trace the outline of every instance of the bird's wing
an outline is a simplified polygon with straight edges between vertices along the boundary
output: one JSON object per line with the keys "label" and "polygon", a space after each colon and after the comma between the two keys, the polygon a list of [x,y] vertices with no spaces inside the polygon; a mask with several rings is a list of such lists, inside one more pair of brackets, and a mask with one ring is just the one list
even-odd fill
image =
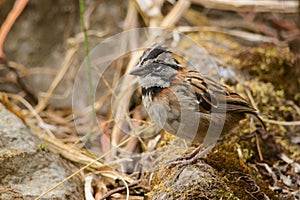
{"label": "bird's wing", "polygon": [[235,113],[243,112],[257,115],[256,114],[256,111],[246,100],[236,93],[227,87],[218,83],[212,79],[208,77],[202,75],[196,71],[188,71],[187,74],[186,79],[191,85],[194,91],[198,101],[199,107],[199,111],[204,113],[217,112],[237,112]]}

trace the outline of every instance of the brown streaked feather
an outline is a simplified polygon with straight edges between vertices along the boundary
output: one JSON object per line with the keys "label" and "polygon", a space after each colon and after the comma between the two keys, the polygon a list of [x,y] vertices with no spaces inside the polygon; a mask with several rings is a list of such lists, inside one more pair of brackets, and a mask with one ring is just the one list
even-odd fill
{"label": "brown streaked feather", "polygon": [[202,75],[196,71],[188,71],[186,80],[191,84],[194,91],[199,102],[199,110],[203,112],[210,113],[214,107],[217,111],[224,112],[226,109],[226,112],[233,112],[240,113],[245,112],[250,113],[256,115],[256,110],[244,99],[239,95],[227,87],[220,84],[216,82],[212,79],[208,77]]}
{"label": "brown streaked feather", "polygon": [[229,88],[216,82],[212,79],[210,77],[204,76],[200,73],[196,71],[187,71],[186,80],[190,83],[199,103],[199,111],[205,113],[211,113],[213,108],[216,108],[212,111],[217,112],[219,111],[223,113],[226,109],[226,113],[241,113],[250,114],[259,120],[264,129],[266,129],[265,125],[261,118],[259,117],[257,112],[248,101],[247,101],[238,94],[234,92]]}

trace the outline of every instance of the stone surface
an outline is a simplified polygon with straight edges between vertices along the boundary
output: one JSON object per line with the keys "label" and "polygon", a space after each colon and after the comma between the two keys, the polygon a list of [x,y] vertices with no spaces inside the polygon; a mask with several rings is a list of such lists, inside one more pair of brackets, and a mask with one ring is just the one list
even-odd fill
{"label": "stone surface", "polygon": [[[0,105],[0,192],[0,199],[31,199],[35,198],[52,187],[72,173],[76,169],[59,156],[52,153],[42,148],[43,144],[38,139],[34,137],[26,127],[21,120]],[[76,177],[71,179],[42,198],[44,199],[83,199],[83,185],[78,177]]]}
{"label": "stone surface", "polygon": [[166,168],[158,171],[155,175],[155,179],[157,182],[152,192],[153,196],[152,197],[153,200],[170,200],[175,199],[179,200],[194,199],[219,199],[226,196],[226,199],[233,196],[232,192],[229,188],[216,173],[215,170],[208,165],[203,163],[199,163],[194,165],[189,165],[178,168],[176,167],[170,168]]}

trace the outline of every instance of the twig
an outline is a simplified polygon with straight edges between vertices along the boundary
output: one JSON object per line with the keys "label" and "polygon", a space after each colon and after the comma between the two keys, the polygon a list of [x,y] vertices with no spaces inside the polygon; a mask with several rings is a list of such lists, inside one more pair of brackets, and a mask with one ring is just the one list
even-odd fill
{"label": "twig", "polygon": [[288,101],[287,104],[293,107],[299,116],[300,116],[300,108],[292,101]]}
{"label": "twig", "polygon": [[264,159],[262,154],[261,149],[259,142],[258,134],[255,133],[256,145],[260,160],[261,161],[265,160]]}
{"label": "twig", "polygon": [[261,0],[257,1],[249,0],[192,0],[192,3],[204,6],[210,8],[223,10],[227,10],[239,12],[266,12],[275,13],[273,12],[280,13],[297,13],[298,11],[298,1],[287,0],[283,1],[271,0]]}
{"label": "twig", "polygon": [[28,2],[28,0],[16,0],[14,5],[12,9],[4,22],[1,27],[0,32],[0,60],[6,61],[6,57],[3,51],[3,45],[7,35],[12,26],[27,4]]}
{"label": "twig", "polygon": [[[125,93],[124,94],[122,100],[118,105],[115,112],[115,117],[114,121],[116,122],[112,129],[111,138],[111,142],[112,146],[117,146],[120,140],[121,131],[119,126],[117,122],[119,122],[124,119],[127,119],[128,117],[126,113],[130,100],[134,84],[130,86],[132,87],[128,87],[128,83],[132,83],[134,78],[131,76],[125,76],[121,84],[120,93],[121,94]],[[137,12],[136,12],[134,3],[131,0],[128,5],[129,7],[124,25],[124,30],[131,28],[135,28],[133,27],[137,25]],[[133,52],[131,56],[130,60],[127,66],[128,66],[125,73],[127,73],[134,67],[138,60],[139,54],[138,52]],[[126,47],[124,46],[128,45],[128,41],[122,41],[121,46],[121,48]],[[111,158],[115,157],[116,152],[112,150],[111,154]],[[132,38],[132,42],[136,40],[136,38]],[[120,75],[116,74],[115,73],[115,77]],[[113,94],[113,90],[111,89],[112,94]],[[131,44],[135,45],[135,42]]]}
{"label": "twig", "polygon": [[265,122],[273,124],[281,125],[290,126],[300,126],[300,121],[280,121],[268,119],[263,119],[265,118],[261,119]]}
{"label": "twig", "polygon": [[176,29],[180,32],[213,32],[220,33],[235,37],[239,38],[252,42],[259,42],[272,43],[277,45],[278,46],[286,46],[288,45],[284,42],[277,40],[279,39],[268,37],[263,35],[252,33],[247,32],[239,30],[231,30],[223,28],[218,27],[206,26],[198,27],[184,26],[180,26]]}
{"label": "twig", "polygon": [[135,6],[137,10],[141,16],[142,19],[147,27],[149,26],[149,20],[146,15],[146,14],[141,8],[139,4],[138,2],[137,4],[137,0],[135,0],[133,1]]}
{"label": "twig", "polygon": [[269,174],[269,176],[270,174],[274,182],[273,185],[277,185],[278,180],[276,175],[273,171],[271,167],[266,163],[255,163],[258,165],[264,167]]}
{"label": "twig", "polygon": [[[115,118],[114,120],[115,122],[119,122],[124,120],[128,118],[128,117],[126,113],[130,100],[132,92],[134,85],[132,84],[128,86],[128,83],[133,83],[133,79],[135,79],[131,76],[125,76],[123,80],[123,83],[127,83],[127,84],[122,84],[122,86],[119,93],[119,97],[122,96],[122,100],[117,106],[115,114]],[[111,141],[113,146],[119,145],[118,144],[120,139],[120,128],[118,124],[119,123],[115,123],[114,127],[113,127],[111,135],[112,135],[112,139]],[[128,73],[130,69],[132,69],[135,65],[138,60],[139,56],[140,56],[138,52],[133,52],[130,60],[128,64],[128,67],[125,73]],[[112,152],[112,157],[114,156],[116,152]]]}
{"label": "twig", "polygon": [[[75,172],[64,179],[45,192],[40,195],[40,196],[36,198],[36,200],[40,199],[47,194],[61,185],[71,178],[75,176],[84,170],[89,168],[90,167],[95,164],[100,164],[102,169],[105,169],[109,167],[105,165],[104,165],[98,161],[101,159],[110,153],[112,153],[109,151],[94,159],[88,157],[91,161],[83,167],[76,171]],[[110,171],[101,171],[101,175],[111,178],[114,177],[110,174],[115,174],[117,173],[112,171],[112,170]],[[130,138],[127,139],[114,148],[110,149],[112,150],[116,150],[114,149],[118,148],[129,141]],[[123,175],[123,177],[119,174],[118,173],[118,178],[122,177],[124,179],[129,182],[132,182],[132,179],[128,177]],[[65,151],[71,151],[70,147]],[[60,144],[59,146],[55,146],[59,148],[60,148]],[[68,146],[66,145],[61,142],[63,145]],[[60,152],[61,154],[63,153],[61,152]],[[69,159],[68,156],[67,159]],[[77,158],[78,154],[76,157]],[[73,153],[72,151],[71,153]],[[82,156],[84,156],[83,154]]]}
{"label": "twig", "polygon": [[[45,126],[42,128],[36,126],[32,123],[27,123],[27,124],[34,135],[45,142],[48,148],[55,152],[58,152],[61,156],[65,158],[82,164],[86,164],[85,166],[73,174],[73,176],[77,174],[83,170],[88,168],[91,169],[100,169],[104,170],[109,167],[98,161],[106,155],[104,154],[96,159],[91,158],[83,154],[82,151],[71,145],[64,144],[61,140],[55,138],[52,132]],[[35,110],[25,99],[18,95],[9,93],[1,93],[0,91],[0,96],[5,95],[10,98],[14,99],[22,103],[32,114],[38,122],[39,124],[43,124],[44,122]],[[105,174],[104,172],[100,174],[109,178],[115,179],[115,177],[110,175],[109,173]],[[125,144],[130,139],[128,139],[120,143],[116,148]],[[126,181],[132,182],[132,179],[126,177]],[[45,134],[42,130],[46,131],[49,135]],[[61,181],[64,182],[69,179],[67,177],[66,180]]]}
{"label": "twig", "polygon": [[[77,34],[73,37],[67,39],[68,44],[70,44],[70,46],[77,45],[79,43],[84,42],[84,34],[85,33],[81,32]],[[92,36],[100,38],[102,38],[109,33],[109,29],[106,29],[102,31],[92,30],[87,30],[87,34],[88,36]]]}
{"label": "twig", "polygon": [[90,23],[90,18],[91,14],[95,11],[104,0],[97,0],[97,1],[92,4],[94,5],[92,5],[87,9],[86,10],[84,13],[84,21],[88,30]]}
{"label": "twig", "polygon": [[77,52],[78,48],[72,48],[67,51],[66,56],[62,65],[62,67],[60,70],[60,71],[55,78],[52,83],[46,94],[46,96],[41,99],[35,109],[38,113],[42,111],[47,105],[49,100],[52,96],[54,92],[65,75],[71,65],[71,63],[76,52]]}
{"label": "twig", "polygon": [[159,24],[163,27],[170,27],[174,25],[177,23],[184,13],[190,6],[190,0],[179,0],[176,4],[163,20],[161,24]]}
{"label": "twig", "polygon": [[94,87],[92,77],[92,70],[90,57],[89,53],[89,47],[88,40],[87,29],[84,18],[85,8],[84,4],[84,0],[79,0],[80,15],[81,23],[81,27],[83,31],[84,35],[84,44],[87,68],[87,76],[89,92],[89,96],[90,104],[92,111],[91,110],[92,120],[89,132],[85,135],[83,139],[84,141],[88,141],[92,133],[93,127],[97,124],[97,120],[95,107],[94,92]]}
{"label": "twig", "polygon": [[130,184],[129,183],[127,187],[125,186],[120,187],[113,190],[112,190],[100,198],[99,200],[103,200],[109,197],[113,194],[124,191],[126,189],[137,185],[141,182],[140,180],[135,182],[134,182]]}
{"label": "twig", "polygon": [[93,188],[92,190],[92,185],[93,175],[88,175],[90,176],[87,176],[83,179],[85,180],[84,183],[84,189],[85,199],[88,200],[94,200],[94,198],[92,192]]}
{"label": "twig", "polygon": [[[129,1],[128,4],[128,9],[124,24],[123,30],[126,31],[130,29],[138,27],[137,26],[137,12],[133,1]],[[123,59],[118,59],[116,65],[116,67],[113,79],[113,84],[111,89],[109,85],[107,82],[105,82],[106,86],[110,89],[111,93],[116,97],[112,88],[115,88],[119,78],[120,78],[121,74],[121,70],[123,65]],[[118,122],[120,119],[125,118],[126,112],[130,98],[130,96],[129,95],[125,95],[126,101],[125,105],[123,107],[122,102],[118,107],[116,111],[116,120],[114,121]],[[120,133],[120,129],[118,125],[115,125],[112,130],[111,139],[113,145],[115,145],[119,143],[121,137]],[[129,40],[133,42],[128,43],[128,40],[122,40],[120,44],[120,49],[125,49],[127,45],[134,45],[136,46],[135,40],[136,40],[138,36],[131,34],[130,35],[131,39]],[[122,84],[121,89],[120,91],[123,92],[127,90],[126,88],[126,84]],[[126,80],[125,79],[123,83],[127,83],[127,81],[131,81],[130,80]],[[112,152],[111,159],[116,152]],[[132,80],[133,76],[128,78]],[[130,66],[133,67],[134,65]],[[121,101],[124,102],[124,100]]]}
{"label": "twig", "polygon": [[252,95],[249,89],[245,87],[244,89],[251,103],[251,104],[255,110],[259,111],[258,107],[257,109],[257,104],[256,104]]}
{"label": "twig", "polygon": [[[36,119],[39,125],[44,124],[44,122],[41,117],[40,117],[36,111],[31,105],[31,104],[27,102],[24,98],[16,94],[6,93],[4,93],[0,92],[0,96],[6,95],[7,97],[17,100],[23,104],[31,113]],[[46,131],[48,135],[46,135],[50,138],[55,138],[54,134],[48,129],[45,129],[45,131]]]}
{"label": "twig", "polygon": [[[262,154],[260,145],[258,135],[256,133],[258,131],[255,131],[255,133],[256,146],[259,156],[260,160],[263,161],[264,159]],[[258,111],[258,109],[255,102],[253,97],[249,89],[247,88],[245,88],[246,93],[253,107]],[[264,132],[266,129],[265,124],[264,124],[262,119],[258,118],[256,119],[260,119],[260,121],[262,124],[264,128]]]}
{"label": "twig", "polygon": [[[7,62],[7,65],[6,65],[16,76],[16,80],[17,84],[28,96],[33,103],[36,104],[38,103],[38,101],[33,91],[32,90],[23,79],[23,78],[19,71],[18,66],[20,66],[16,63],[12,62]],[[22,66],[21,67],[21,68],[25,67],[24,68],[26,67]]]}
{"label": "twig", "polygon": [[[297,125],[295,126],[300,126],[300,121],[282,121],[274,120],[263,118],[262,117],[262,121],[265,122],[273,124],[283,125],[290,126]],[[247,94],[248,98],[249,98],[252,105],[257,111],[258,109],[255,103],[250,91],[246,88],[245,90]]]}

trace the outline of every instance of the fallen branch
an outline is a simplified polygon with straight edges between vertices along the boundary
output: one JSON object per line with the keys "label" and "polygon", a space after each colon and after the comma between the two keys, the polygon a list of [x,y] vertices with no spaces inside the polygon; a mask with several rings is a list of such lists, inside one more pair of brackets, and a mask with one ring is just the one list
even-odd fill
{"label": "fallen branch", "polygon": [[294,1],[288,0],[288,1],[266,0],[261,0],[257,1],[249,0],[192,0],[192,3],[204,6],[205,7],[216,9],[233,11],[240,12],[255,12],[286,13],[297,13],[298,11],[298,1]]}
{"label": "fallen branch", "polygon": [[116,193],[121,192],[131,187],[138,185],[140,182],[141,181],[138,181],[128,184],[128,186],[124,186],[117,188],[113,190],[112,190],[100,198],[99,200],[103,200],[107,198]]}
{"label": "fallen branch", "polygon": [[208,32],[219,33],[227,35],[234,37],[240,38],[251,42],[259,42],[272,43],[277,45],[278,46],[286,46],[288,45],[284,42],[278,40],[278,39],[270,37],[255,33],[250,33],[245,31],[237,30],[232,30],[218,27],[208,26],[204,26],[200,27],[196,26],[195,27],[187,26],[180,26],[175,29],[182,33],[193,32]]}

